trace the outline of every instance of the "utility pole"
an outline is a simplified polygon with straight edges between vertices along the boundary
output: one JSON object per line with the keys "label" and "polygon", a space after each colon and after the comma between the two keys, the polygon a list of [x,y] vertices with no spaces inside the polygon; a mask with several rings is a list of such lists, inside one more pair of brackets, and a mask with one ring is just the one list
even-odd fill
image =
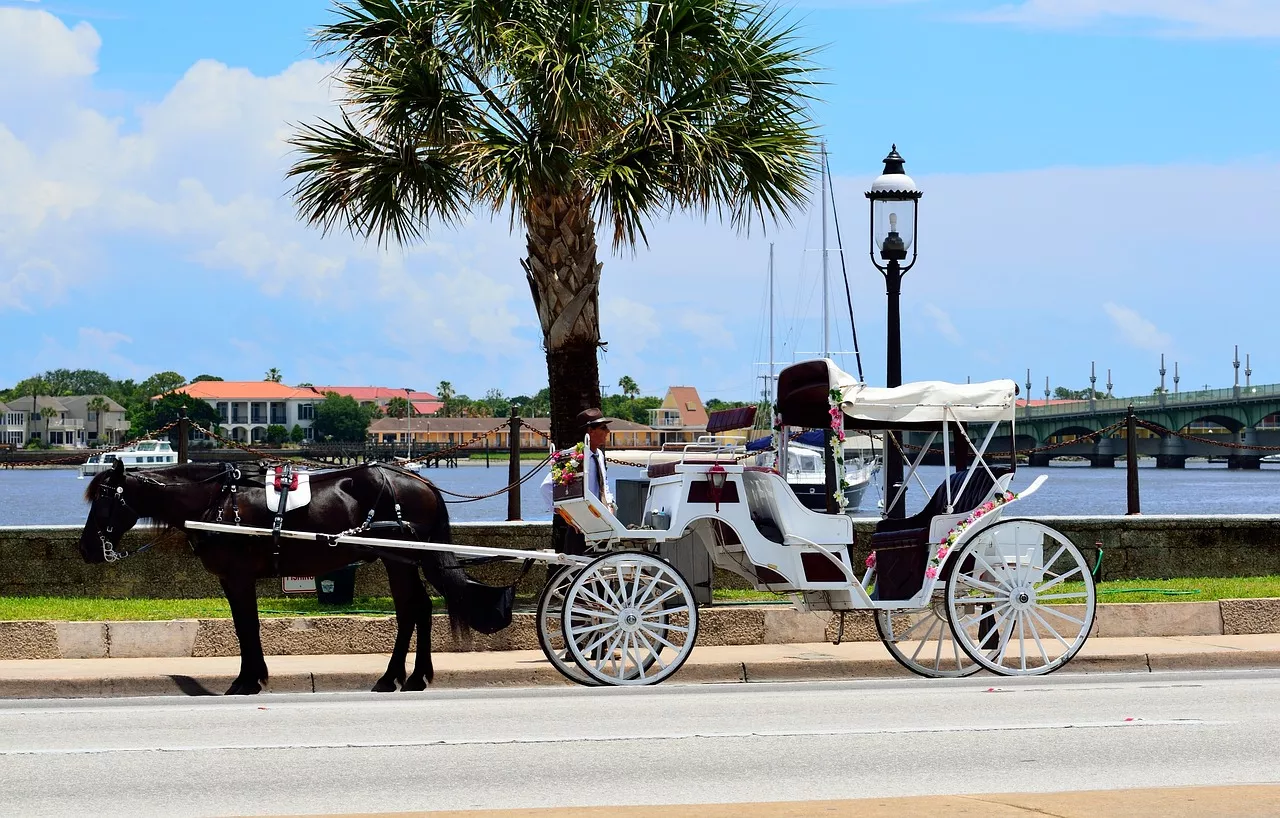
{"label": "utility pole", "polygon": [[1180,377],[1178,367],[1178,362],[1175,361],[1173,381],[1174,383],[1174,395],[1178,394]]}
{"label": "utility pole", "polygon": [[1166,403],[1165,388],[1165,378],[1166,374],[1165,361],[1165,357],[1162,352],[1159,372],[1160,376],[1160,402],[1163,407]]}

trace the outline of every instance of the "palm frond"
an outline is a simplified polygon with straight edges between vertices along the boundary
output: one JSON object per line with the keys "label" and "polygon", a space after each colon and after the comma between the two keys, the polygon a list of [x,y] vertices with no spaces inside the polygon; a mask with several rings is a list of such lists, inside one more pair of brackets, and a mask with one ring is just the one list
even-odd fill
{"label": "palm frond", "polygon": [[392,237],[398,244],[421,237],[423,231],[432,221],[454,224],[470,205],[471,191],[460,153],[419,143],[412,132],[400,133],[395,140],[378,139],[360,131],[345,114],[339,124],[326,121],[302,126],[290,142],[302,155],[286,174],[298,180],[292,195],[303,219],[327,232],[341,226],[354,235],[374,237],[380,245]]}

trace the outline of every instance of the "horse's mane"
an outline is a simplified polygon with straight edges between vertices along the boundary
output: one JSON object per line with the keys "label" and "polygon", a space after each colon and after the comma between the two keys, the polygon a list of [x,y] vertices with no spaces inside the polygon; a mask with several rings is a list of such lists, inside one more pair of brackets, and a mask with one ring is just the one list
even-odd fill
{"label": "horse's mane", "polygon": [[[222,463],[188,463],[147,470],[143,475],[163,482],[168,478],[176,478],[190,482],[197,482],[210,479],[222,473],[224,468]],[[84,499],[91,502],[97,497],[103,483],[112,473],[111,468],[95,474],[84,491]],[[130,476],[136,476],[135,473],[126,473]]]}

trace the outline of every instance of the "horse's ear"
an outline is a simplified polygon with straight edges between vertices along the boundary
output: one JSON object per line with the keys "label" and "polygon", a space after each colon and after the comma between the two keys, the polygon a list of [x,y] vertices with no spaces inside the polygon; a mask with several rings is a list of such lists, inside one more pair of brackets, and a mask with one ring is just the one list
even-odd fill
{"label": "horse's ear", "polygon": [[122,477],[125,471],[124,462],[117,457],[113,462],[111,469],[113,476],[118,477]]}

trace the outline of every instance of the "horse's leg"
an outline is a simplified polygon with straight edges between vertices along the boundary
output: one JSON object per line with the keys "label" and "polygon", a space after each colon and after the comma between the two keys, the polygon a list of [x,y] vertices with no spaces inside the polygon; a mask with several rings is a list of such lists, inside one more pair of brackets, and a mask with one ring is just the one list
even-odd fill
{"label": "horse's leg", "polygon": [[388,560],[384,561],[396,614],[397,632],[391,657],[385,673],[374,685],[373,692],[392,692],[406,680],[406,659],[416,619],[413,585],[418,583],[416,566]]}
{"label": "horse's leg", "polygon": [[227,695],[245,695],[258,693],[268,676],[261,640],[255,581],[250,574],[239,574],[219,577],[230,606],[241,655],[241,666],[239,674],[227,691]]}
{"label": "horse's leg", "polygon": [[414,592],[413,607],[417,618],[418,636],[414,670],[403,685],[401,690],[425,690],[428,683],[432,682],[434,675],[431,653],[432,602],[430,596],[423,585],[416,566],[414,566],[412,580]]}

